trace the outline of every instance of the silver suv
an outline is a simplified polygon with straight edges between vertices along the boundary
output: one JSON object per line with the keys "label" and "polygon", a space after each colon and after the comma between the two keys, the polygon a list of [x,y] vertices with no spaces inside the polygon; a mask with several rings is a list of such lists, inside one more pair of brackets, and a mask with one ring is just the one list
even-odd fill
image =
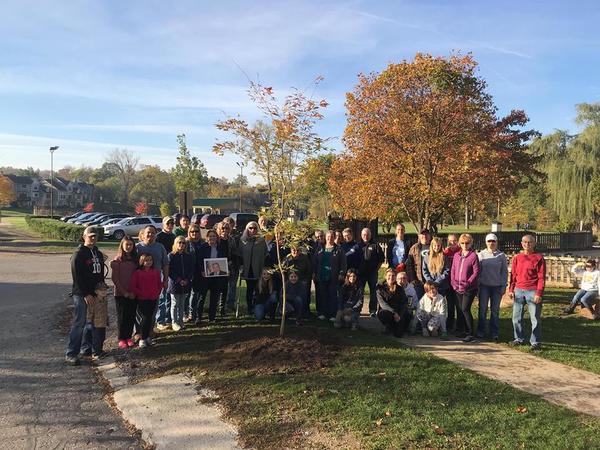
{"label": "silver suv", "polygon": [[137,237],[139,231],[148,225],[154,225],[158,230],[162,229],[162,217],[146,216],[135,216],[122,219],[116,223],[104,226],[103,228],[104,232],[104,237],[109,238],[113,238],[117,240],[121,240],[126,235]]}

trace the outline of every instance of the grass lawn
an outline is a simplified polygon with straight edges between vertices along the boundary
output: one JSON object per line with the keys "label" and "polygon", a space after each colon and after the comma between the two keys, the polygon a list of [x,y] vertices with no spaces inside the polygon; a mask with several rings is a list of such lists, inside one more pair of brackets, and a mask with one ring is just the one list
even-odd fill
{"label": "grass lawn", "polygon": [[[542,313],[542,339],[543,351],[535,354],[538,356],[592,372],[600,374],[600,321],[592,321],[583,317],[576,313],[572,315],[566,316],[562,313],[563,308],[569,303],[577,289],[555,288],[546,288]],[[508,341],[513,339],[512,316],[512,308],[503,308],[501,312],[501,320],[500,327],[502,339]],[[529,336],[530,328],[529,316],[526,312],[525,319],[526,336]],[[529,351],[528,347],[516,347],[523,351]],[[472,312],[476,315],[476,307]]]}
{"label": "grass lawn", "polygon": [[338,331],[323,323],[310,322],[301,327],[290,325],[285,340],[277,337],[277,324],[257,324],[248,318],[203,328],[189,327],[184,332],[163,334],[157,347],[142,351],[121,353],[118,358],[126,371],[135,379],[175,372],[189,372],[204,386],[216,390],[227,415],[237,424],[243,445],[263,449],[300,448],[366,448],[370,449],[423,448],[469,449],[474,448],[554,448],[587,449],[596,445],[600,422],[595,418],[580,415],[498,382],[490,380],[426,353],[403,348],[396,339],[362,332]]}

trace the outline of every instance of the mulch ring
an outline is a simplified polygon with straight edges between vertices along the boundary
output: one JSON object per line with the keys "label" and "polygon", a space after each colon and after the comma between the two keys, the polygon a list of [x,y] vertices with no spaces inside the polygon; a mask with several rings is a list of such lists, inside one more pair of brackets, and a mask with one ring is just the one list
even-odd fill
{"label": "mulch ring", "polygon": [[244,370],[258,374],[287,373],[297,373],[318,370],[330,366],[341,349],[338,345],[326,344],[314,338],[295,336],[282,338],[262,336],[230,344],[211,352],[207,359],[214,368],[220,370]]}

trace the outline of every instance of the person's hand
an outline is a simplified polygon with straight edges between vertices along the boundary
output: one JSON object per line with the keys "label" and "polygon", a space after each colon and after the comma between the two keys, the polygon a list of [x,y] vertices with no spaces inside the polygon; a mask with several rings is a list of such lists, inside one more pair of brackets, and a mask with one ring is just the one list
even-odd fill
{"label": "person's hand", "polygon": [[183,286],[187,286],[188,282],[188,281],[184,279],[180,281],[180,285]]}
{"label": "person's hand", "polygon": [[399,322],[401,318],[400,317],[397,313],[394,313],[394,320],[395,322]]}
{"label": "person's hand", "polygon": [[539,295],[535,295],[533,301],[535,304],[539,304],[542,303],[542,297]]}
{"label": "person's hand", "polygon": [[94,296],[90,295],[88,295],[84,297],[85,302],[87,306],[92,306],[94,302]]}
{"label": "person's hand", "polygon": [[514,300],[515,296],[514,297],[514,292],[509,292],[509,294],[508,295],[511,300]]}

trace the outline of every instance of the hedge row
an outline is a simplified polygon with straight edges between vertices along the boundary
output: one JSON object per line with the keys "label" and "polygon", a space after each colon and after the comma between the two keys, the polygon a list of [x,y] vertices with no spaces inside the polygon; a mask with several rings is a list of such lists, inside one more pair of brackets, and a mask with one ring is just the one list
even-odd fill
{"label": "hedge row", "polygon": [[65,241],[76,242],[81,241],[84,228],[83,226],[79,225],[68,224],[57,220],[46,218],[27,215],[25,218],[27,225],[34,231],[46,237]]}

